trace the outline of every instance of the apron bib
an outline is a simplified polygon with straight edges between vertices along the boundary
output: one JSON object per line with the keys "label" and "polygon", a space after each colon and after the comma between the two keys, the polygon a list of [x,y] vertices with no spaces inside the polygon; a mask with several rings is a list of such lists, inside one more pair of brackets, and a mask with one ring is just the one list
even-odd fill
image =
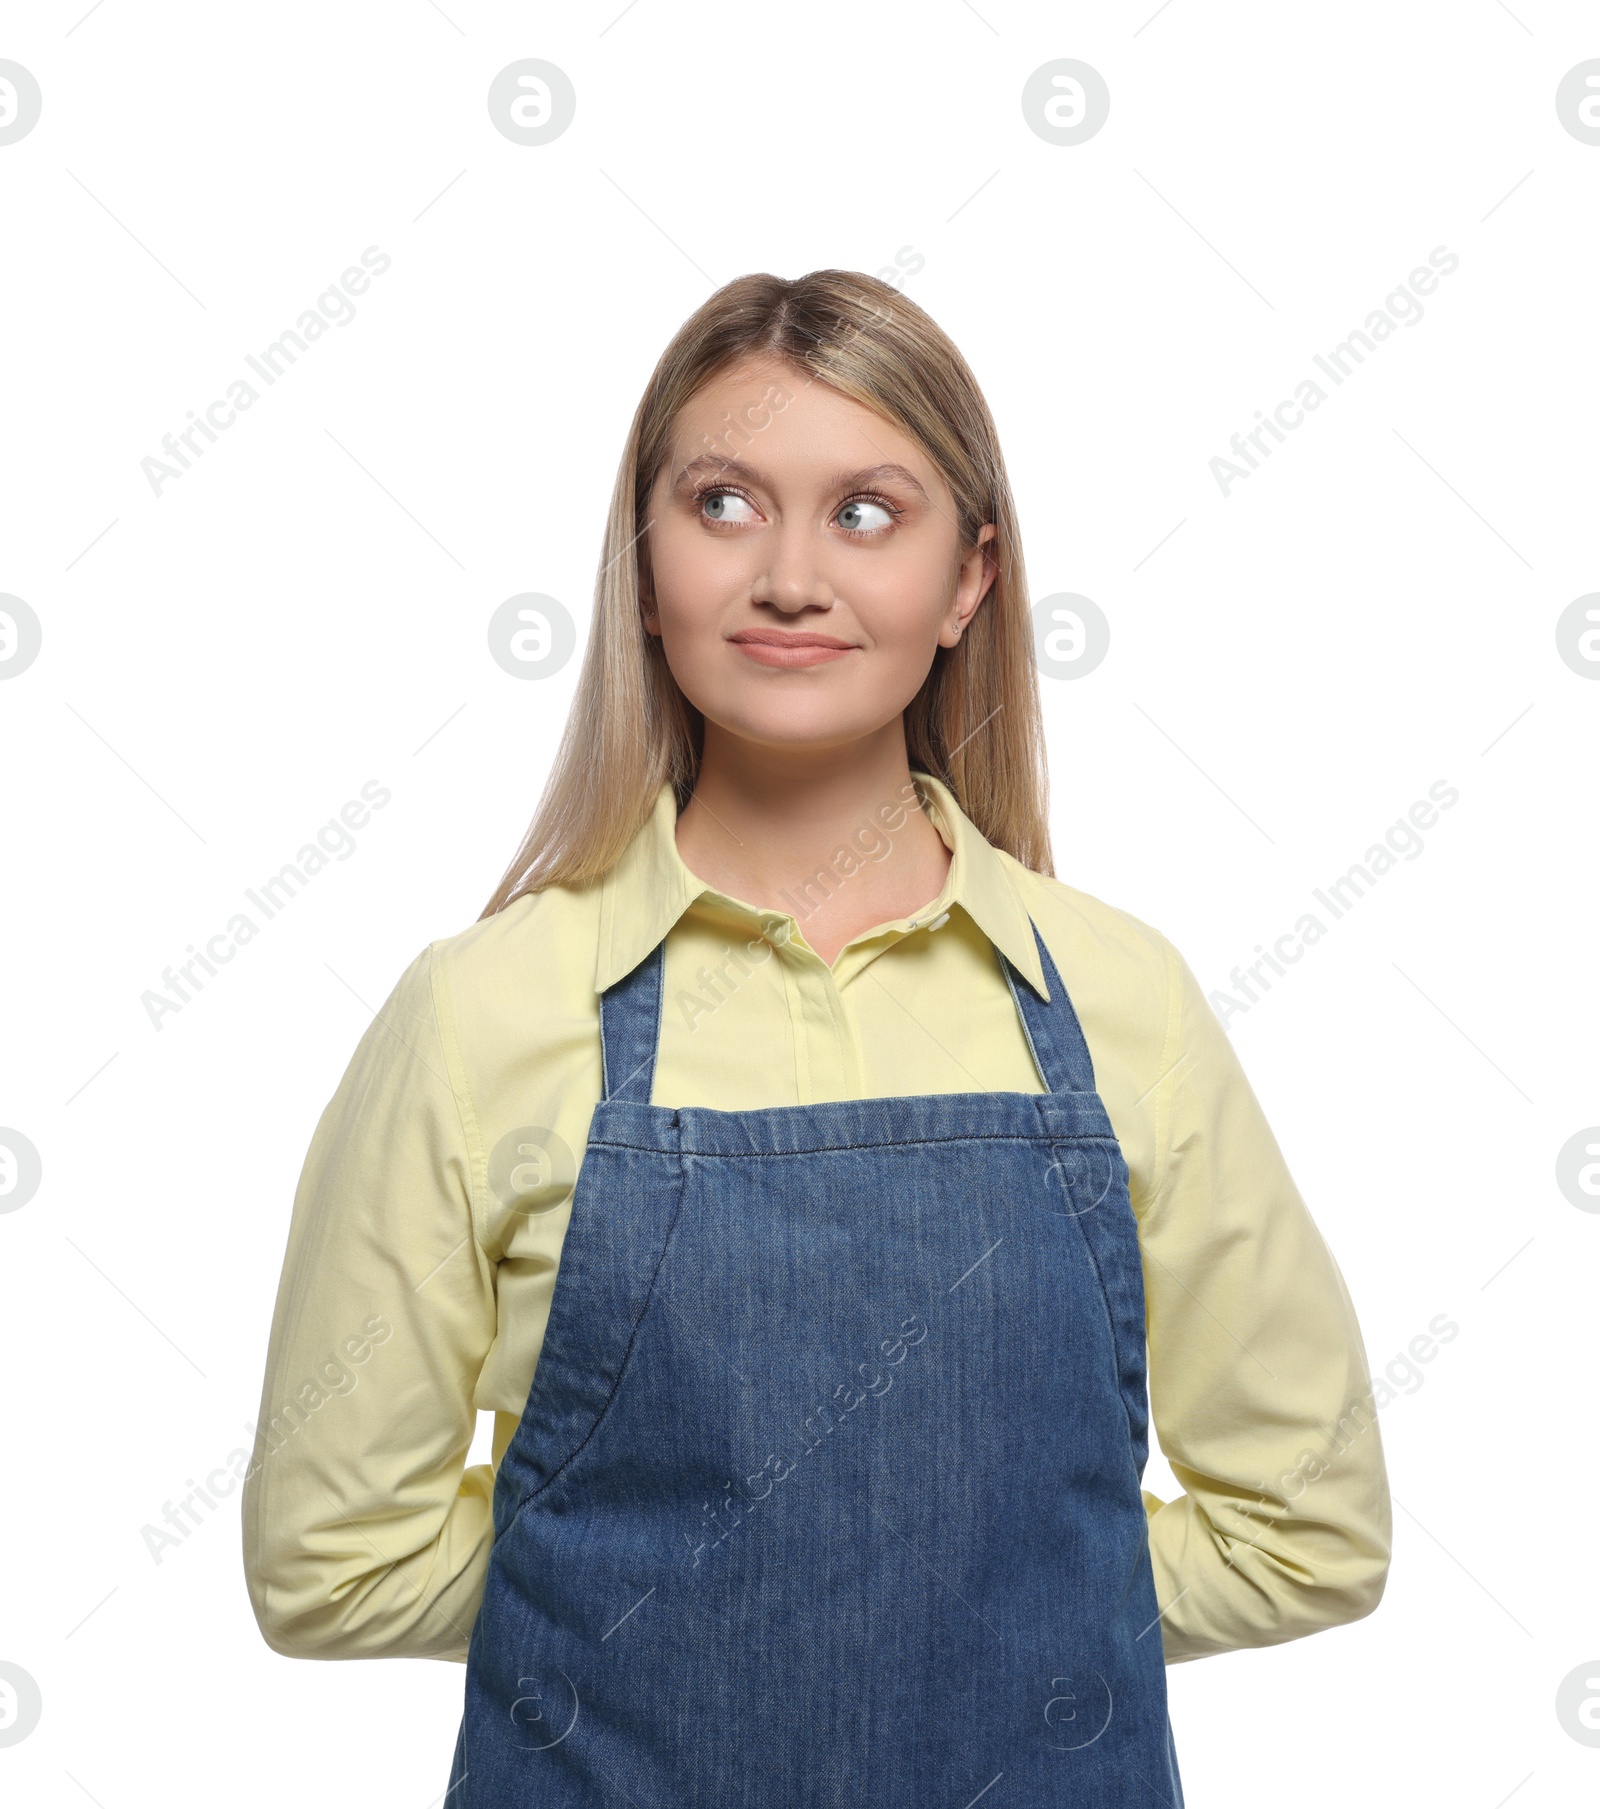
{"label": "apron bib", "polygon": [[965,1809],[983,1796],[985,1809],[1182,1809],[1141,1483],[1148,1448],[1143,1274],[1126,1170],[1073,1006],[1035,925],[1049,1003],[996,950],[1047,1091],[898,1096],[731,1112],[650,1104],[662,1007],[664,943],[601,996],[604,1093],[592,1116],[533,1385],[493,1487],[494,1542],[471,1645],[446,1809]]}

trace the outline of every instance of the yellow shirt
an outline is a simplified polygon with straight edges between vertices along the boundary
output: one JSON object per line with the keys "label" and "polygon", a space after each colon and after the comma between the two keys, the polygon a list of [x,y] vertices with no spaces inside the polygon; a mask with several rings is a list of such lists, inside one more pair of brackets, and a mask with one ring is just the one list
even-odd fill
{"label": "yellow shirt", "polygon": [[[1024,867],[986,841],[941,783],[921,774],[934,823],[953,855],[944,889],[927,908],[858,935],[829,967],[805,942],[803,887],[791,913],[756,909],[702,884],[677,853],[673,788],[604,880],[532,895],[418,954],[365,1034],[315,1130],[294,1202],[243,1509],[245,1573],[261,1631],[277,1652],[319,1658],[417,1655],[464,1661],[493,1540],[491,1465],[465,1466],[478,1409],[495,1411],[494,1465],[517,1428],[541,1346],[578,1163],[602,1084],[597,993],[631,970],[665,934],[664,1004],[653,1103],[738,1110],[886,1095],[1043,1089],[994,948],[1044,988],[1028,918],[1038,925],[1080,1018],[1100,1092],[1125,1155],[1145,1274],[1152,1430],[1184,1492],[1168,1502],[1143,1494],[1167,1662],[1298,1637],[1370,1613],[1382,1596],[1391,1542],[1390,1501],[1364,1346],[1351,1301],[1228,1040],[1195,977],[1165,936],[1127,913]],[[843,851],[827,884],[845,884],[864,856]]]}

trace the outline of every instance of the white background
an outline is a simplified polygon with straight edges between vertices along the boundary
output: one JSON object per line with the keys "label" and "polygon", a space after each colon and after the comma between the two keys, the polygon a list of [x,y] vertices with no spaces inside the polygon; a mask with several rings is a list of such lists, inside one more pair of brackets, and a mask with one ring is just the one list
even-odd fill
{"label": "white background", "polygon": [[[236,1500],[156,1565],[140,1533],[249,1436],[295,1180],[317,1117],[374,1009],[418,950],[476,919],[533,811],[579,667],[520,683],[488,657],[486,619],[513,592],[551,593],[585,625],[605,510],[628,419],[660,348],[713,288],[743,272],[924,263],[905,286],[963,348],[995,411],[1020,505],[1032,595],[1087,594],[1111,621],[1110,657],[1078,681],[1045,680],[1059,876],[1161,928],[1217,990],[1441,779],[1460,802],[1229,1031],[1357,1304],[1376,1372],[1443,1312],[1461,1327],[1383,1415],[1397,1525],[1390,1586],[1374,1617],[1297,1643],[1171,1668],[1172,1713],[1189,1806],[1446,1802],[1463,1809],[1593,1803],[1600,1755],[1562,1731],[1556,1688],[1600,1653],[1593,1543],[1594,1254],[1600,1222],[1557,1188],[1557,1150],[1600,1117],[1593,1035],[1597,685],[1557,656],[1556,617],[1600,581],[1594,534],[1599,155],[1557,120],[1556,83],[1600,48],[1595,8],[1561,0],[1313,5],[923,0],[855,7],[569,4],[214,5],[12,0],[0,44],[42,87],[40,124],[0,152],[1,584],[43,622],[41,657],[0,691],[4,869],[0,1117],[42,1152],[38,1195],[0,1220],[4,1599],[0,1652],[43,1690],[38,1729],[0,1754],[0,1791],[18,1805],[438,1803],[461,1709],[462,1668],[437,1662],[299,1662],[273,1655],[254,1628],[241,1573]],[[372,778],[394,795],[337,862],[157,1032],[140,999]],[[374,244],[393,268],[183,476],[154,495],[140,467]],[[1224,496],[1208,467],[1442,244],[1460,267],[1255,473]],[[571,130],[531,149],[492,128],[485,95],[497,70],[532,55],[563,67],[579,96]],[[1042,62],[1089,61],[1112,92],[1106,128],[1066,149],[1028,129],[1020,92]]]}

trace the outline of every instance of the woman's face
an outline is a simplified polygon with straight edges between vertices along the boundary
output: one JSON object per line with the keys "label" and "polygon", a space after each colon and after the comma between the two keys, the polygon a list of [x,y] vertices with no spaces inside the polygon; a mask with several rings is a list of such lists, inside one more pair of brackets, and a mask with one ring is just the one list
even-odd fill
{"label": "woman's face", "polygon": [[823,748],[865,737],[897,717],[922,686],[939,645],[954,646],[993,579],[985,545],[997,531],[986,523],[975,549],[961,547],[952,492],[921,448],[887,420],[781,360],[742,363],[705,387],[680,411],[669,456],[650,494],[643,609],[647,631],[660,634],[668,665],[683,692],[710,722],[745,740]]}

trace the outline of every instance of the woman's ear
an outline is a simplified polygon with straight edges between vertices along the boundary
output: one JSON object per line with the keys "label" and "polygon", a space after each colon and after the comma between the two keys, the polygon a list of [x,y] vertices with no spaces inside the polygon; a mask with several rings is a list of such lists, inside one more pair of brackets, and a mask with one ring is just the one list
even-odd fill
{"label": "woman's ear", "polygon": [[962,566],[964,579],[970,566],[975,572],[976,588],[972,603],[973,611],[991,589],[998,572],[997,547],[991,543],[997,541],[997,525],[989,521],[980,528],[975,546]]}
{"label": "woman's ear", "polygon": [[637,590],[641,618],[646,632],[659,635],[660,628],[652,578],[646,557],[641,556],[638,568]]}
{"label": "woman's ear", "polygon": [[995,523],[984,523],[972,548],[964,555],[959,570],[955,595],[939,638],[942,644],[952,646],[956,644],[994,582],[998,569],[994,551],[989,544],[998,535]]}

